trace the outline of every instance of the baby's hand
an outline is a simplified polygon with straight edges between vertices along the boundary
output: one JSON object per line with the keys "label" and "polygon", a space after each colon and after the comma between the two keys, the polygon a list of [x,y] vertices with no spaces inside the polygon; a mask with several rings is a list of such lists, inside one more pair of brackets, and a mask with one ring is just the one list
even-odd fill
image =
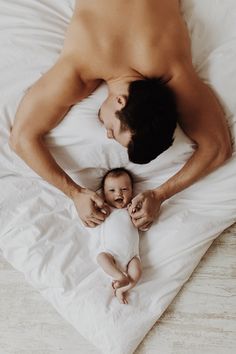
{"label": "baby's hand", "polygon": [[142,204],[140,203],[135,206],[132,205],[132,201],[127,207],[128,211],[129,211],[130,215],[138,211],[142,208]]}

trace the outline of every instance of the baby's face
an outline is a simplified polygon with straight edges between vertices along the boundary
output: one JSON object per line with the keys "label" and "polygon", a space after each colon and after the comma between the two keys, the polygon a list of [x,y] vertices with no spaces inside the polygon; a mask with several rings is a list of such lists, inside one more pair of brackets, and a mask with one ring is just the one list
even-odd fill
{"label": "baby's face", "polygon": [[128,174],[125,173],[117,177],[108,176],[105,180],[104,185],[104,196],[107,203],[112,206],[120,209],[126,207],[130,202],[132,198],[132,186],[130,178]]}

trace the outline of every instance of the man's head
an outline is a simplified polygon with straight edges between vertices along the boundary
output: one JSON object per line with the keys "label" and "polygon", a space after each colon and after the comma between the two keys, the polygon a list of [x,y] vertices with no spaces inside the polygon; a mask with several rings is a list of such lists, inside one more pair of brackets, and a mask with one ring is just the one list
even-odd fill
{"label": "man's head", "polygon": [[133,180],[130,172],[123,168],[114,168],[116,169],[109,170],[104,176],[102,180],[102,189],[104,197],[107,203],[112,206],[119,209],[126,207],[130,202],[132,198],[133,190]]}
{"label": "man's head", "polygon": [[148,79],[132,81],[129,85],[127,94],[117,96],[113,95],[109,96],[101,107],[100,114],[100,118],[103,122],[107,130],[108,137],[116,139],[120,143],[128,148],[129,159],[133,162],[142,164],[147,163],[155,158],[171,146],[173,139],[173,134],[177,124],[178,114],[174,94],[164,81],[158,78],[153,79]]}
{"label": "man's head", "polygon": [[126,105],[127,95],[122,95],[110,94],[107,98],[103,103],[98,113],[99,119],[104,125],[107,131],[107,137],[110,139],[114,139],[118,142],[125,147],[127,147],[131,139],[132,134],[128,126],[120,121],[117,115],[117,111],[119,111]]}

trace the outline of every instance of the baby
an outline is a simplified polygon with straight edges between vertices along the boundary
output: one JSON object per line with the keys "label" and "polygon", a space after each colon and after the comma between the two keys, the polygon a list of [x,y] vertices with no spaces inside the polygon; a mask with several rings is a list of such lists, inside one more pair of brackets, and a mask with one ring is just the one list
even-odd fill
{"label": "baby", "polygon": [[140,278],[142,273],[139,255],[139,234],[132,222],[127,209],[128,205],[131,201],[133,193],[133,182],[131,174],[123,168],[116,168],[107,172],[103,178],[102,183],[102,191],[104,199],[111,206],[111,213],[101,226],[101,248],[97,257],[97,261],[104,271],[113,278],[112,286],[117,297],[120,303],[127,304],[127,291],[134,287]]}

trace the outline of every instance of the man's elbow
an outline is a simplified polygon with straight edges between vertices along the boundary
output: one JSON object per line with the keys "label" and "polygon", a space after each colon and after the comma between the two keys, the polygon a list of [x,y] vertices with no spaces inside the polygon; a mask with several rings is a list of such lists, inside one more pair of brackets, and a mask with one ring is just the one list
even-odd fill
{"label": "man's elbow", "polygon": [[27,144],[28,139],[26,135],[22,132],[16,131],[13,129],[12,129],[8,142],[10,147],[17,155],[21,156]]}
{"label": "man's elbow", "polygon": [[231,143],[227,144],[221,144],[217,146],[215,158],[215,166],[216,168],[221,166],[222,165],[231,157],[233,153],[233,149]]}
{"label": "man's elbow", "polygon": [[10,147],[13,151],[17,153],[18,149],[19,151],[20,140],[18,135],[14,133],[12,129],[8,142],[8,143]]}

